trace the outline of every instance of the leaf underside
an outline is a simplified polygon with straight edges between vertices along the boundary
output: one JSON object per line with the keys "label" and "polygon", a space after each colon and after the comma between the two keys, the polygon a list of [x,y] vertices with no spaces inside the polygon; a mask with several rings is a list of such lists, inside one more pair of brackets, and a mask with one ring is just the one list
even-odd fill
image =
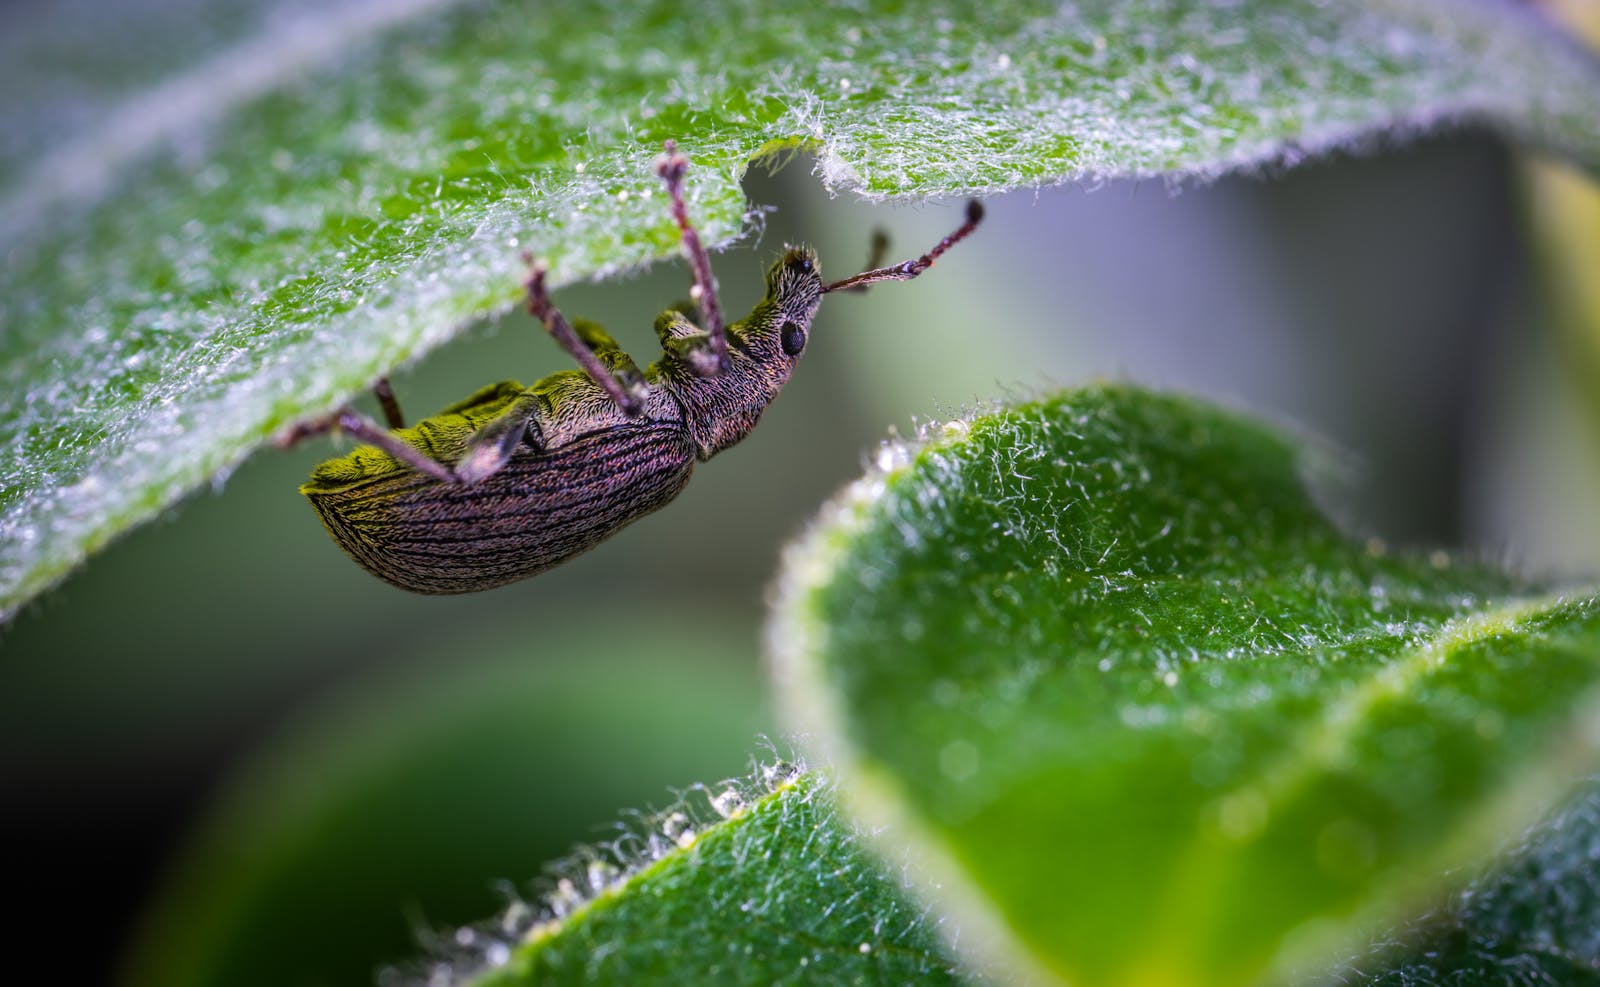
{"label": "leaf underside", "polygon": [[896,198],[985,193],[1070,179],[1211,174],[1473,118],[1497,123],[1593,167],[1600,161],[1600,94],[1595,67],[1520,11],[1475,4],[1432,18],[1425,3],[1366,8],[1311,2],[868,5],[865,9],[782,4],[627,4],[531,12],[518,3],[413,1],[403,4],[296,5],[275,16],[228,4],[203,12],[151,4],[99,18],[71,12],[12,38],[1,61],[0,234],[6,241],[0,369],[0,618],[110,539],[230,467],[290,421],[325,410],[517,296],[523,247],[550,259],[556,282],[606,275],[673,254],[676,240],[649,165],[664,139],[676,138],[692,158],[691,211],[711,242],[728,243],[744,226],[740,178],[753,160],[807,147],[829,186]]}
{"label": "leaf underside", "polygon": [[1492,568],[1436,554],[1418,558],[1340,533],[1305,492],[1298,447],[1278,433],[1196,401],[1110,386],[1059,395],[958,424],[852,488],[789,556],[771,642],[796,724],[829,747],[853,800],[869,819],[922,835],[946,882],[966,889],[967,909],[1006,929],[999,951],[1017,949],[1073,985],[1248,984],[1279,963],[1323,956],[1352,920],[1390,919],[1432,887],[1432,874],[1481,852],[1552,799],[1592,762],[1596,737],[1586,724],[1600,679],[1600,596],[1531,590]]}

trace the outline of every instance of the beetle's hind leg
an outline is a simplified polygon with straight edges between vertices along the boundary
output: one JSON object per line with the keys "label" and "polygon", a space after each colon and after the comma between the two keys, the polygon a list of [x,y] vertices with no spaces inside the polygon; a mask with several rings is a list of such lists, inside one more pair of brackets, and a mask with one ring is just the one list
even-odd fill
{"label": "beetle's hind leg", "polygon": [[306,439],[336,430],[346,433],[360,441],[375,446],[399,461],[424,474],[448,483],[458,482],[456,474],[448,467],[432,459],[347,406],[325,416],[297,423],[276,439],[279,448],[287,449]]}
{"label": "beetle's hind leg", "polygon": [[542,399],[530,392],[520,396],[502,412],[481,427],[467,440],[465,452],[453,468],[440,463],[347,406],[325,416],[297,423],[275,440],[279,448],[288,449],[309,438],[337,430],[378,449],[421,473],[452,485],[478,483],[502,469],[516,449],[530,438],[530,430],[537,428],[533,418],[543,406]]}
{"label": "beetle's hind leg", "polygon": [[[551,300],[545,282],[548,267],[525,253],[524,258],[530,265],[531,271],[525,284],[530,312],[542,322],[551,336],[613,400],[625,414],[635,417],[644,412],[644,387],[626,384],[600,354],[604,351],[613,363],[617,363],[610,353],[620,354],[637,375],[637,369],[611,338],[596,326],[589,329],[587,339],[575,330]],[[643,376],[638,375],[637,384],[643,385]],[[592,341],[604,337],[598,344]]]}
{"label": "beetle's hind leg", "polygon": [[404,416],[387,377],[379,377],[373,386],[373,392],[380,405],[385,417],[389,429],[400,429],[405,427]]}
{"label": "beetle's hind leg", "polygon": [[675,142],[667,140],[663,153],[656,161],[655,170],[667,185],[673,217],[679,228],[684,250],[690,262],[694,277],[691,294],[699,309],[707,339],[705,350],[691,353],[690,369],[699,376],[712,376],[726,371],[729,366],[729,350],[726,329],[717,294],[717,286],[708,255],[688,216],[683,191],[683,178],[689,163],[685,156],[677,152]]}

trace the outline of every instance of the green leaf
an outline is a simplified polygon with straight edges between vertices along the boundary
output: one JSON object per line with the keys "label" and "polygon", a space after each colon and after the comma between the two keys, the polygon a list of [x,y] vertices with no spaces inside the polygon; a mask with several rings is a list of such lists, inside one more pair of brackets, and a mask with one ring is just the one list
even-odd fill
{"label": "green leaf", "polygon": [[242,765],[188,844],[151,908],[121,982],[139,987],[270,987],[371,983],[378,968],[416,955],[419,930],[479,918],[505,902],[502,886],[529,878],[625,806],[661,797],[666,784],[740,771],[752,736],[771,725],[745,635],[704,617],[645,610],[622,622],[602,607],[583,620],[530,635],[528,622],[509,616],[441,630],[448,652],[434,639],[394,654],[288,723],[282,734]]}
{"label": "green leaf", "polygon": [[840,762],[842,783],[867,817],[919,835],[946,884],[960,887],[964,931],[993,926],[992,954],[1085,986],[1246,984],[1280,961],[1315,960],[1353,920],[1382,920],[1430,888],[1430,874],[1467,858],[1547,802],[1595,757],[1595,687],[1600,681],[1600,597],[1524,590],[1509,576],[1440,553],[1422,559],[1346,537],[1327,520],[1303,488],[1298,447],[1278,433],[1196,401],[1111,386],[1064,394],[948,426],[919,451],[886,448],[881,468],[846,493],[789,556],[771,640],[792,714]]}
{"label": "green leaf", "polygon": [[294,6],[276,18],[240,3],[204,13],[149,4],[100,19],[69,5],[15,25],[0,59],[0,91],[15,95],[0,114],[0,234],[8,251],[0,282],[7,313],[0,339],[0,616],[6,615],[106,541],[227,469],[287,423],[330,407],[517,297],[523,247],[549,258],[558,283],[612,273],[674,254],[676,241],[649,164],[665,138],[677,138],[694,161],[690,209],[712,242],[729,243],[745,226],[739,179],[752,161],[807,147],[830,186],[895,197],[980,193],[1078,178],[1213,174],[1388,135],[1483,118],[1600,168],[1600,88],[1595,64],[1510,6],[1400,4],[1368,8],[1295,0],[1260,2],[872,5],[702,3],[689,16],[673,3],[530,9],[510,2],[413,3]]}
{"label": "green leaf", "polygon": [[714,983],[719,984],[959,984],[964,982],[939,942],[937,925],[863,846],[864,835],[837,816],[831,780],[782,761],[769,764],[747,781],[692,791],[684,802],[638,823],[622,841],[570,860],[542,902],[514,905],[499,921],[457,937],[472,947],[438,957],[417,982],[437,983],[447,969],[479,987],[568,984]]}
{"label": "green leaf", "polygon": [[1441,987],[1470,984],[1476,987],[1521,987],[1534,984],[1574,986],[1600,984],[1600,878],[1594,863],[1600,856],[1600,779],[1590,778],[1568,803],[1539,823],[1442,906],[1390,934],[1367,955],[1348,963],[1338,983],[1368,987]]}

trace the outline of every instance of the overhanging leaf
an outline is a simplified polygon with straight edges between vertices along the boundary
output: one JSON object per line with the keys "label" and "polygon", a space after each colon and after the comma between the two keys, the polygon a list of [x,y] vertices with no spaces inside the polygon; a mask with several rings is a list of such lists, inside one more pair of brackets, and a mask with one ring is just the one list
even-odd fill
{"label": "overhanging leaf", "polygon": [[1302,488],[1295,447],[1278,434],[1194,401],[1108,386],[1054,397],[962,423],[856,485],[790,555],[771,643],[798,723],[832,749],[852,797],[870,818],[921,835],[950,881],[965,887],[969,910],[1038,964],[1077,986],[1248,984],[1286,953],[1314,957],[1351,917],[1378,918],[1427,888],[1429,875],[1482,849],[1509,822],[1522,822],[1591,761],[1600,738],[1590,725],[1600,678],[1600,597],[1527,591],[1492,569],[1443,557],[1416,558],[1346,538],[1323,517]]}
{"label": "overhanging leaf", "polygon": [[[1213,174],[1267,160],[1287,160],[1370,136],[1483,117],[1600,168],[1600,73],[1521,10],[1492,4],[1362,6],[1295,1],[868,6],[711,3],[686,16],[676,4],[536,8],[505,2],[413,3],[289,6],[284,16],[196,29],[183,9],[146,32],[108,30],[98,18],[80,16],[85,63],[106,46],[147,91],[108,105],[114,85],[88,85],[76,136],[20,103],[5,107],[0,126],[13,133],[0,173],[5,323],[0,339],[0,618],[116,534],[232,465],[286,423],[331,406],[516,296],[521,247],[549,257],[558,282],[610,273],[672,254],[675,241],[648,165],[664,138],[677,138],[695,162],[691,208],[712,241],[726,243],[740,231],[745,208],[737,181],[753,158],[802,145],[816,151],[824,181],[871,195],[916,196],[987,192],[1076,178]],[[28,58],[0,66],[0,92],[36,91]],[[126,51],[150,36],[169,39],[141,61]],[[234,38],[231,49],[195,56],[211,36]],[[179,65],[174,77],[148,82],[150,65]],[[22,165],[14,150],[37,145],[42,157]]]}

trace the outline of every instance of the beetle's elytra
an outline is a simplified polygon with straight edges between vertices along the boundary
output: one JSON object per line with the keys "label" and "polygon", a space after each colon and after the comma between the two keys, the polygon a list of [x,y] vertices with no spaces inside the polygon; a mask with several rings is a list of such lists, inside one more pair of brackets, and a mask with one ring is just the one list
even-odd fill
{"label": "beetle's elytra", "polygon": [[295,427],[279,441],[285,446],[331,430],[346,431],[368,444],[318,466],[302,488],[338,545],[369,572],[401,588],[434,595],[487,589],[532,576],[577,555],[676,497],[696,465],[744,438],[789,378],[803,351],[823,294],[916,277],[981,222],[981,205],[969,201],[964,224],[921,257],[826,284],[810,248],[789,248],[767,273],[765,298],[744,319],[724,327],[709,259],[688,217],[681,188],[688,162],[669,141],[655,168],[665,182],[694,276],[692,294],[698,304],[680,303],[656,318],[663,356],[642,372],[600,326],[581,320],[571,325],[549,301],[543,264],[532,262],[526,285],[529,309],[582,368],[554,373],[527,387],[505,380],[407,429],[385,379],[375,389],[388,421],[387,431],[348,408]]}

